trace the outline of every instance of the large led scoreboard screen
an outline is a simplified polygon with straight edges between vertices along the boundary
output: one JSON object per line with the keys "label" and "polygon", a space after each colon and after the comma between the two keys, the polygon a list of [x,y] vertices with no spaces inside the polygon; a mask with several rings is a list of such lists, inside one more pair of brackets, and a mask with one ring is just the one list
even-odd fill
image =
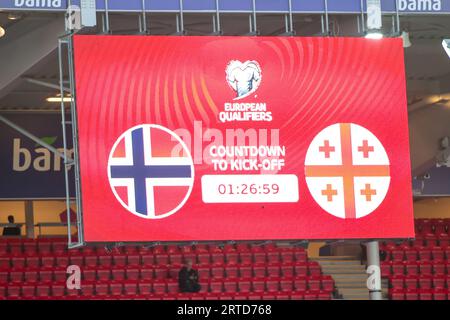
{"label": "large led scoreboard screen", "polygon": [[83,221],[85,241],[173,241],[206,240],[407,238],[414,236],[403,48],[400,39],[371,40],[360,38],[109,36],[74,36],[74,47]]}

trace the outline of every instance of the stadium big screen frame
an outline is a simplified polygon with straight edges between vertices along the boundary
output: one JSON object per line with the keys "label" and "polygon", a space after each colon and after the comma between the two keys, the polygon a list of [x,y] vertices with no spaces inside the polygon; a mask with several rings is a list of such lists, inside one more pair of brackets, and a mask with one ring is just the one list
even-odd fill
{"label": "stadium big screen frame", "polygon": [[404,61],[401,39],[372,40],[360,38],[112,36],[94,36],[76,35],[74,39],[74,48],[84,237],[87,242],[120,241],[147,241],[329,239],[399,238],[414,237]]}

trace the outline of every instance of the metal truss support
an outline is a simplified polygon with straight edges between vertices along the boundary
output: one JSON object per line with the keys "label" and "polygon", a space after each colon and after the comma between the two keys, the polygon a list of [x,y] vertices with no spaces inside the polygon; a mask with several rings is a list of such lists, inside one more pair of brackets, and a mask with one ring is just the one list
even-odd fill
{"label": "metal truss support", "polygon": [[[65,58],[67,61],[69,80],[69,90],[71,95],[70,110],[70,122],[66,118],[66,109],[63,100],[61,100],[61,118],[63,136],[64,152],[64,158],[67,159],[67,150],[68,142],[66,133],[68,129],[72,131],[73,161],[69,162],[65,160],[65,164],[64,168],[65,172],[66,201],[68,236],[68,245],[69,249],[79,247],[84,245],[83,223],[82,214],[81,189],[79,163],[78,134],[78,130],[76,112],[76,98],[74,72],[73,49],[73,34],[68,34],[59,38],[58,43],[59,72],[60,80],[60,94],[63,95],[64,91],[64,73],[63,62]],[[71,183],[74,183],[76,211],[77,240],[72,239],[71,228],[72,225],[70,217],[71,202],[70,191]],[[71,166],[73,167],[75,178],[75,182],[70,182],[68,172]],[[65,48],[66,55],[63,54],[63,48]]]}

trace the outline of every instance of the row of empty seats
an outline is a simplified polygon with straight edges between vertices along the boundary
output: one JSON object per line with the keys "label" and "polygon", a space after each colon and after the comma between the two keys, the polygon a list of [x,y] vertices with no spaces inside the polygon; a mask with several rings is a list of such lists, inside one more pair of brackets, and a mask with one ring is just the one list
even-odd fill
{"label": "row of empty seats", "polygon": [[[276,277],[311,276],[321,276],[321,271],[320,266],[315,262],[308,263],[272,264],[230,264],[198,265],[196,268],[199,274],[199,278],[220,278],[253,277],[259,277],[272,276]],[[161,266],[147,265],[143,266],[113,267],[106,266],[98,267],[86,267],[81,269],[82,278],[88,280],[104,280],[113,279],[117,280],[126,279],[153,279],[176,278],[182,265],[177,264],[175,265]],[[14,268],[0,268],[0,282],[19,281],[29,281],[59,279],[65,277],[66,267],[44,267],[38,268],[32,267],[24,268],[16,267]]]}
{"label": "row of empty seats", "polygon": [[[180,246],[172,245],[160,245],[148,247],[130,245],[111,248],[96,246],[85,247],[81,249],[67,250],[67,243],[58,239],[41,239],[35,242],[24,239],[7,239],[0,242],[0,299],[107,299],[111,298],[142,299],[190,299],[227,298],[246,299],[250,298],[311,299],[332,299],[335,281],[329,276],[322,275],[320,265],[316,262],[308,260],[306,250],[300,247],[279,247],[273,244],[257,245],[241,244],[226,244],[222,246],[201,244]],[[193,261],[198,272],[202,291],[195,294],[183,294],[178,292],[178,273],[184,262],[189,259]],[[81,270],[81,290],[70,290],[66,288],[67,265],[78,265]]]}
{"label": "row of empty seats", "polygon": [[[46,282],[35,282],[13,283],[5,285],[0,285],[0,296],[5,296],[9,297],[20,296],[26,297],[35,296],[87,295],[114,295],[147,294],[151,293],[158,295],[169,293],[178,293],[178,282],[174,279],[159,279],[155,280],[145,280],[139,281],[135,280],[117,281],[83,281],[80,290],[72,289],[66,289],[66,281]],[[317,291],[328,292],[330,295],[334,288],[334,281],[329,277],[323,277],[309,278],[303,277],[284,279],[270,277],[272,278],[246,278],[219,280],[215,279],[211,280],[202,280],[200,283],[202,287],[201,293],[221,293],[223,292],[234,293],[238,292],[243,293],[255,292],[259,293],[270,292],[285,292],[289,293],[294,292]]]}
{"label": "row of empty seats", "polygon": [[389,292],[389,296],[391,300],[450,300],[450,292],[446,289],[390,289]]}

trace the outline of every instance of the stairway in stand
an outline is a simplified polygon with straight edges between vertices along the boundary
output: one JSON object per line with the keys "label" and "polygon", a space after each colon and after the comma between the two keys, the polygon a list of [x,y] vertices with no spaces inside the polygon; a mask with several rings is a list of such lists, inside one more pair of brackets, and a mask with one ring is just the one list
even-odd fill
{"label": "stairway in stand", "polygon": [[[365,272],[365,265],[361,265],[360,261],[357,257],[347,256],[328,256],[324,257],[319,257],[313,259],[321,265],[323,273],[332,276],[335,282],[336,290],[336,299],[353,300],[369,300],[369,292],[366,286],[367,275]],[[383,299],[387,299],[387,280],[382,280]]]}

